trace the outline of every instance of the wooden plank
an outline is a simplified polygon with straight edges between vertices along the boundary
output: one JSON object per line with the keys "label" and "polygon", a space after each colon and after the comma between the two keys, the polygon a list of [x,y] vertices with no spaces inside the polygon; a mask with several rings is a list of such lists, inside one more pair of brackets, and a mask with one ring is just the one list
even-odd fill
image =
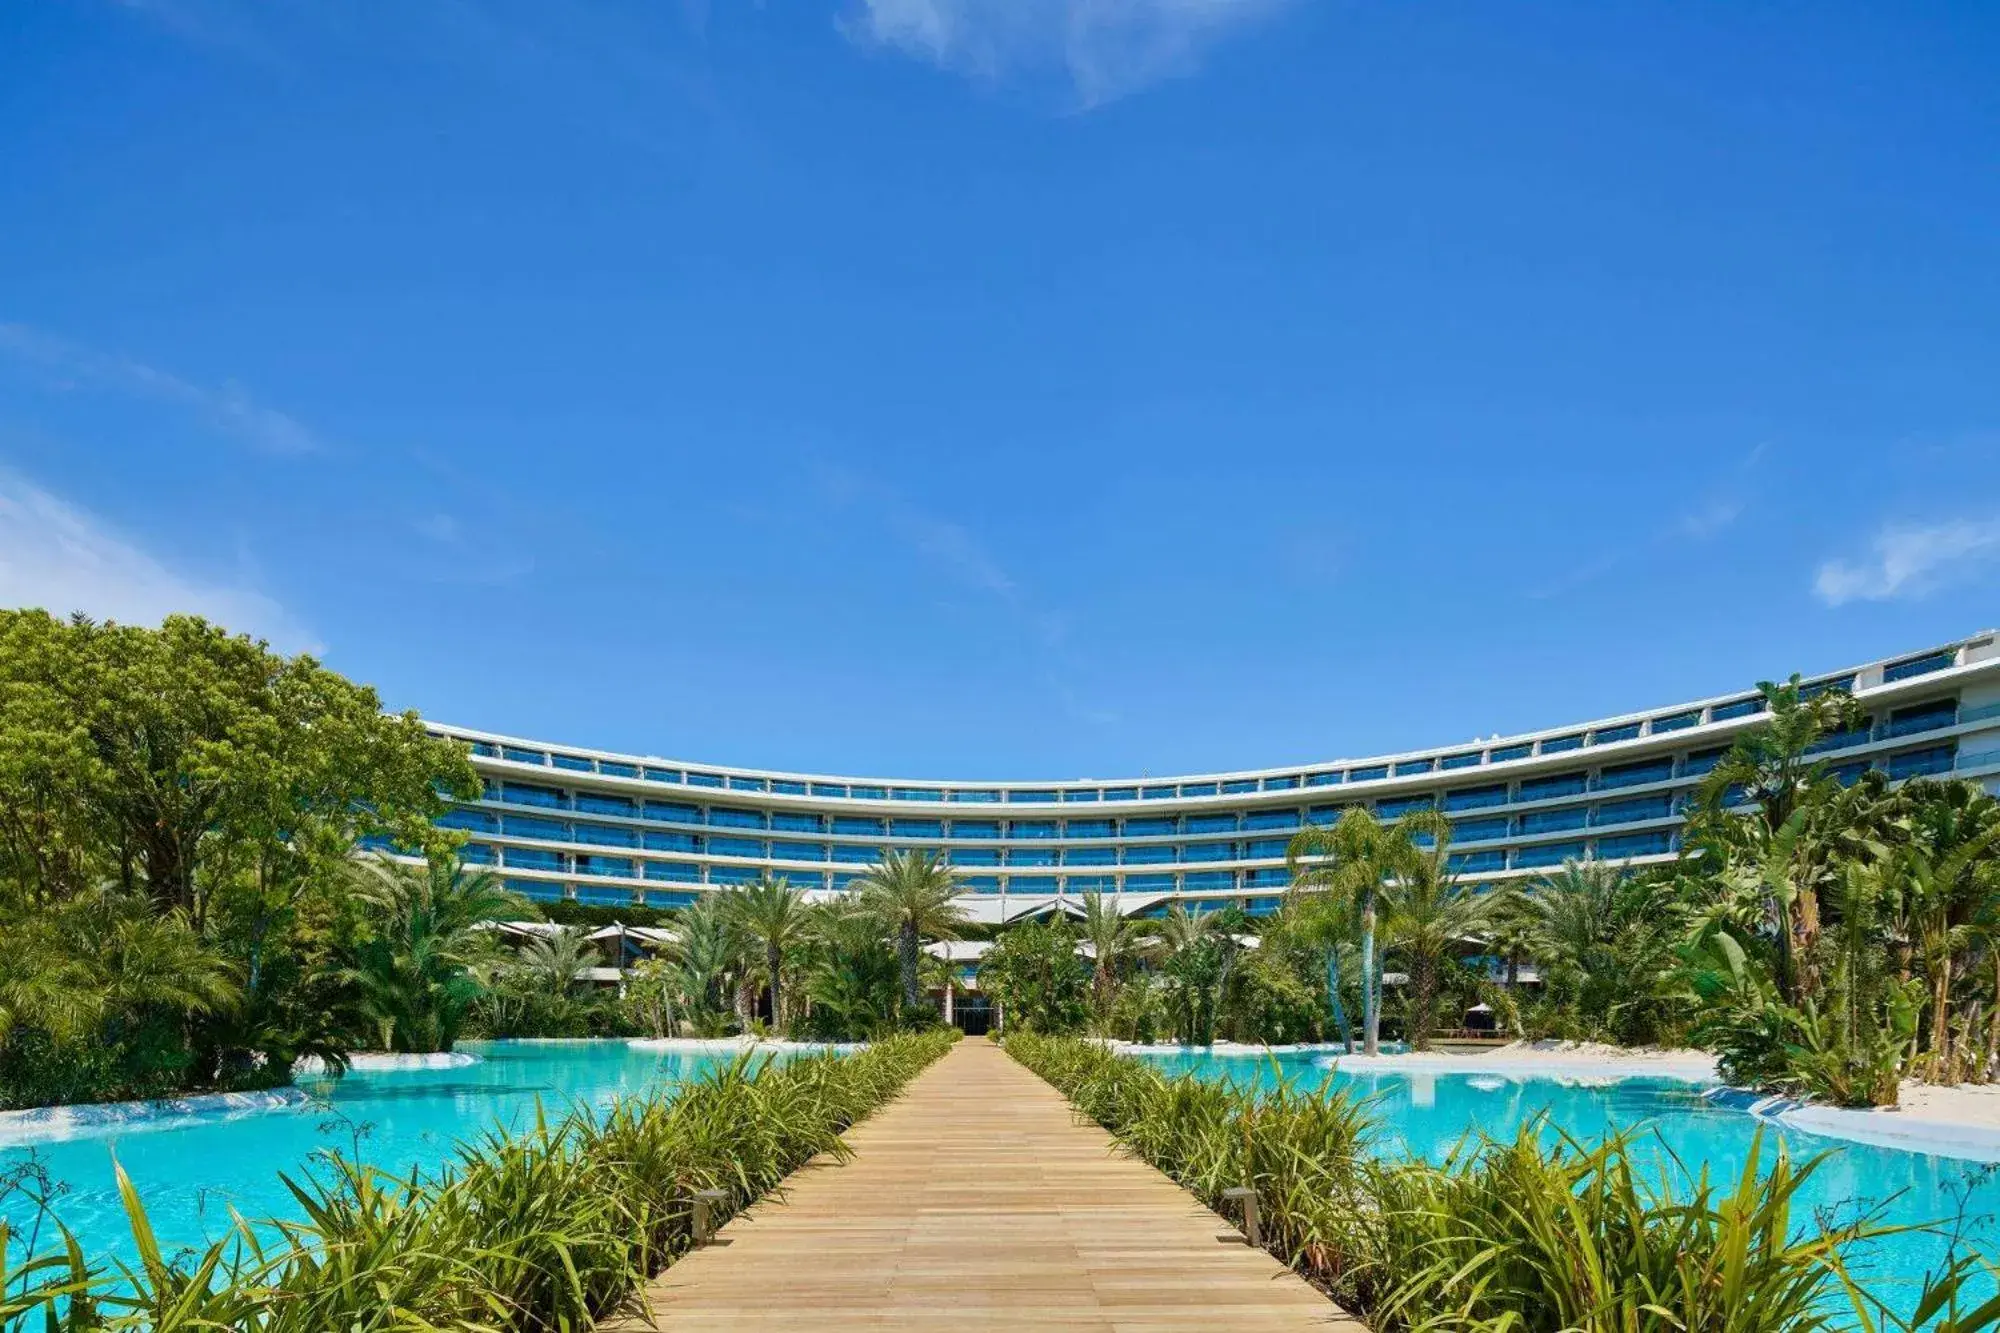
{"label": "wooden plank", "polygon": [[986,1041],[965,1040],[915,1080],[903,1095],[847,1135],[855,1156],[845,1166],[818,1159],[719,1233],[719,1243],[685,1257],[645,1289],[647,1316],[614,1327],[745,1331],[770,1329],[853,1330],[924,1326],[954,1330],[1102,1330],[1113,1333],[1225,1330],[1260,1333],[1313,1329],[1363,1333],[1365,1328],[1269,1255],[1246,1247],[1234,1228],[1160,1173],[1125,1153],[1099,1127],[1080,1123],[1057,1092]]}

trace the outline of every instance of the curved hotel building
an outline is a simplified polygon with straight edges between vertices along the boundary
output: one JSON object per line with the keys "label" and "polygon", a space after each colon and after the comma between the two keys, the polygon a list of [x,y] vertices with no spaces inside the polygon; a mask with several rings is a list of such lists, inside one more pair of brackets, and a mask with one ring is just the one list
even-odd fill
{"label": "curved hotel building", "polygon": [[[685,906],[701,893],[771,874],[810,890],[840,891],[890,848],[940,851],[962,879],[971,918],[994,924],[1045,911],[1061,895],[1115,891],[1127,913],[1160,913],[1172,899],[1240,903],[1253,913],[1271,910],[1286,885],[1285,843],[1305,823],[1330,822],[1357,805],[1386,818],[1436,808],[1452,820],[1452,863],[1477,882],[1529,875],[1572,859],[1643,863],[1675,854],[1685,801],[1740,731],[1758,724],[1762,699],[1741,693],[1489,741],[1368,758],[1175,778],[1007,783],[867,778],[768,771],[581,749],[454,727],[432,729],[467,743],[484,782],[483,799],[454,808],[443,822],[467,833],[466,860],[495,867],[519,893],[603,905]],[[1863,705],[1865,723],[1821,742],[1825,760],[1844,779],[1878,767],[1891,779],[1958,773],[2000,791],[2000,640],[1985,631],[1943,647],[1813,678],[1812,688],[1849,690]]]}

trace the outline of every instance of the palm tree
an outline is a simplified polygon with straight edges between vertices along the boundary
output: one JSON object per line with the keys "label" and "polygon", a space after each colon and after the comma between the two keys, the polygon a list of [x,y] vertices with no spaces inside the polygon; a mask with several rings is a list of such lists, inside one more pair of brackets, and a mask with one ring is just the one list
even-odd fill
{"label": "palm tree", "polygon": [[1176,1038],[1185,1043],[1205,1044],[1212,1039],[1217,990],[1225,965],[1221,934],[1217,929],[1218,914],[1192,912],[1185,901],[1176,901],[1158,924],[1158,934],[1151,943],[1166,981],[1166,998],[1175,1022]]}
{"label": "palm tree", "polygon": [[482,989],[473,971],[496,948],[489,926],[523,908],[489,870],[468,871],[459,861],[438,859],[416,868],[381,854],[356,866],[356,894],[370,910],[374,934],[357,949],[354,964],[342,973],[360,991],[363,1010],[373,1020],[384,1049],[404,1051],[449,1051],[454,1043],[463,1015]]}
{"label": "palm tree", "polygon": [[786,878],[764,876],[742,888],[731,900],[736,923],[746,936],[765,949],[765,969],[771,992],[771,1014],[774,1028],[783,1025],[781,974],[786,950],[795,950],[803,941],[809,928],[810,912],[803,892],[793,889]]}
{"label": "palm tree", "polygon": [[1101,1015],[1107,1011],[1118,976],[1139,948],[1138,926],[1120,912],[1115,900],[1109,900],[1101,893],[1093,891],[1084,893],[1082,901],[1083,915],[1079,928],[1080,939],[1091,948],[1094,964],[1092,988],[1095,1005]]}
{"label": "palm tree", "polygon": [[1344,984],[1343,954],[1352,951],[1356,924],[1356,905],[1352,898],[1337,892],[1313,892],[1308,884],[1295,879],[1287,890],[1279,921],[1282,927],[1320,956],[1326,980],[1331,1015],[1336,1029],[1341,1033],[1345,1054],[1354,1053],[1354,1033],[1342,995]]}
{"label": "palm tree", "polygon": [[576,927],[556,926],[547,933],[534,937],[519,951],[515,967],[549,994],[559,997],[568,995],[589,970],[598,964],[598,954],[584,931]]}
{"label": "palm tree", "polygon": [[893,1027],[900,968],[894,952],[884,942],[880,919],[872,912],[845,900],[820,904],[810,911],[810,957],[807,988],[813,1006],[807,1024],[819,1035],[845,1039],[872,1037]]}
{"label": "palm tree", "polygon": [[[2000,896],[2000,859],[1992,854],[2000,839],[2000,802],[1968,783],[1921,780],[1908,783],[1899,794],[1907,804],[1911,842],[1894,857],[1907,903],[1906,910],[1931,989],[1931,1028],[1928,1053],[1922,1064],[1926,1076],[1936,1082],[1956,1082],[1951,1027],[1951,992],[1956,961],[1967,945],[1991,932],[1995,899]],[[2000,970],[1996,970],[1995,1011],[2000,1014]]]}
{"label": "palm tree", "polygon": [[1324,891],[1356,901],[1361,935],[1361,970],[1364,1055],[1379,1054],[1380,976],[1376,964],[1378,901],[1383,882],[1396,872],[1407,851],[1407,841],[1377,822],[1367,810],[1358,807],[1347,810],[1335,825],[1308,825],[1292,838],[1287,849],[1287,868],[1296,889]]}
{"label": "palm tree", "polygon": [[705,1027],[729,1010],[728,999],[744,955],[743,938],[726,894],[704,896],[682,912],[671,954],[679,975],[679,985],[689,1017]]}
{"label": "palm tree", "polygon": [[[1410,1042],[1414,1049],[1427,1049],[1435,1020],[1435,1006],[1444,971],[1457,955],[1461,945],[1479,934],[1491,919],[1495,902],[1487,895],[1462,883],[1449,867],[1450,822],[1434,810],[1405,815],[1394,827],[1402,845],[1399,872],[1387,887],[1387,932],[1410,977]],[[1429,846],[1419,845],[1427,837]]]}
{"label": "palm tree", "polygon": [[955,900],[960,886],[940,855],[913,849],[887,852],[881,861],[858,879],[861,903],[881,920],[896,938],[904,1007],[912,1012],[920,1004],[919,955],[923,939],[954,939],[966,916]]}

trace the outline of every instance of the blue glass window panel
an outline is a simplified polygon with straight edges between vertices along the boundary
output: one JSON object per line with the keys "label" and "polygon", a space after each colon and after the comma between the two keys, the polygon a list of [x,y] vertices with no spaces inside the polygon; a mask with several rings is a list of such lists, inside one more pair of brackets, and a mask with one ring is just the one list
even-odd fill
{"label": "blue glass window panel", "polygon": [[1596,729],[1593,734],[1593,744],[1606,744],[1638,738],[1642,724],[1633,722],[1616,726]]}
{"label": "blue glass window panel", "polygon": [[773,860],[824,861],[828,859],[827,844],[816,843],[774,840],[770,846],[770,854]]}
{"label": "blue glass window panel", "polygon": [[1097,789],[1064,789],[1062,796],[1063,802],[1074,803],[1093,803],[1101,800],[1101,792]]}
{"label": "blue glass window panel", "polygon": [[1114,820],[1106,819],[1072,819],[1066,822],[1067,837],[1076,838],[1107,838],[1115,836]]}
{"label": "blue glass window panel", "polygon": [[1713,706],[1710,718],[1714,721],[1722,721],[1751,715],[1763,711],[1764,701],[1760,698],[1745,699]]}
{"label": "blue glass window panel", "polygon": [[508,803],[550,808],[567,808],[567,798],[562,790],[526,784],[509,782],[503,785],[501,799]]}
{"label": "blue glass window panel", "polygon": [[1870,722],[1864,718],[1856,727],[1827,734],[1807,748],[1807,753],[1814,754],[1849,748],[1867,743],[1873,738]]}
{"label": "blue glass window panel", "polygon": [[538,765],[546,765],[548,761],[547,755],[540,751],[509,746],[502,746],[502,757],[510,761]]}
{"label": "blue glass window panel", "polygon": [[1663,757],[1658,759],[1603,768],[1600,774],[1598,785],[1600,789],[1612,789],[1668,780],[1673,776],[1673,763],[1671,758]]}
{"label": "blue glass window panel", "polygon": [[837,891],[848,889],[858,881],[863,878],[866,872],[854,871],[833,871],[829,877],[831,887]]}
{"label": "blue glass window panel", "polygon": [[631,905],[633,901],[633,890],[621,887],[598,885],[579,885],[576,889],[576,900],[589,905],[610,907]]}
{"label": "blue glass window panel", "polygon": [[1260,896],[1248,899],[1245,904],[1245,914],[1251,916],[1265,916],[1279,911],[1282,901],[1279,897]]}
{"label": "blue glass window panel", "polygon": [[1599,807],[1593,822],[1599,825],[1607,825],[1667,817],[1673,813],[1671,796],[1662,792],[1660,795],[1604,804]]}
{"label": "blue glass window panel", "polygon": [[788,832],[807,832],[816,833],[824,831],[824,819],[821,815],[779,811],[770,815],[770,828],[775,831]]}
{"label": "blue glass window panel", "polygon": [[481,843],[466,843],[458,852],[459,859],[466,864],[491,866],[497,864],[497,853],[494,847]]}
{"label": "blue glass window panel", "polygon": [[1263,831],[1298,828],[1301,822],[1300,813],[1296,808],[1275,810],[1261,810],[1249,812],[1244,818],[1242,827],[1247,831]]}
{"label": "blue glass window panel", "polygon": [[1513,854],[1513,866],[1521,868],[1557,866],[1568,860],[1582,860],[1585,853],[1585,844],[1580,841],[1547,844],[1517,849]]}
{"label": "blue glass window panel", "polygon": [[1505,837],[1509,831],[1509,820],[1505,816],[1453,821],[1453,840],[1465,842]]}
{"label": "blue glass window panel", "polygon": [[1234,887],[1234,874],[1229,871],[1204,871],[1185,874],[1182,879],[1183,887],[1188,890],[1206,890],[1229,889]]}
{"label": "blue glass window panel", "polygon": [[898,818],[891,821],[890,831],[893,836],[907,838],[930,839],[939,839],[945,836],[943,820]]}
{"label": "blue glass window panel", "polygon": [[1125,836],[1130,837],[1159,836],[1169,836],[1179,832],[1179,822],[1177,817],[1170,816],[1128,818],[1125,822]]}
{"label": "blue glass window panel", "polygon": [[503,829],[508,836],[558,841],[569,841],[571,837],[569,827],[565,822],[526,816],[509,814],[503,819]]}
{"label": "blue glass window panel", "polygon": [[576,874],[616,877],[632,877],[634,862],[629,858],[614,857],[598,855],[579,855],[576,859]]}
{"label": "blue glass window panel", "polygon": [[816,782],[810,784],[810,794],[815,796],[838,797],[845,797],[849,794],[847,787],[843,784]]}
{"label": "blue glass window panel", "polygon": [[437,822],[439,827],[456,830],[480,832],[494,832],[500,828],[500,817],[489,811],[461,808],[454,808],[446,812]]}
{"label": "blue glass window panel", "polygon": [[1395,773],[1399,776],[1419,774],[1431,772],[1434,767],[1434,761],[1428,758],[1422,759],[1401,761],[1395,765]]}
{"label": "blue glass window panel", "polygon": [[1953,743],[1890,756],[1886,766],[1889,778],[1895,780],[1950,772],[1954,765],[1956,747]]}
{"label": "blue glass window panel", "polygon": [[1800,699],[1811,699],[1831,691],[1836,691],[1851,694],[1855,679],[1853,674],[1807,683],[1800,688]]}
{"label": "blue glass window panel", "polygon": [[1946,699],[1910,707],[1900,708],[1892,712],[1883,733],[1887,738],[1953,726],[1957,719],[1957,705],[1954,699]]}
{"label": "blue glass window panel", "polygon": [[1505,804],[1508,799],[1508,789],[1504,783],[1475,788],[1463,788],[1446,792],[1443,797],[1442,808],[1447,812],[1455,812],[1482,809]]}
{"label": "blue glass window panel", "polygon": [[883,852],[882,847],[856,844],[835,844],[832,848],[832,859],[838,862],[872,864],[880,860]]}
{"label": "blue glass window panel", "polygon": [[662,832],[649,830],[644,833],[642,845],[649,850],[661,851],[700,852],[702,840],[699,835],[676,832]]}
{"label": "blue glass window panel", "polygon": [[1175,886],[1175,876],[1171,874],[1148,873],[1124,876],[1124,887],[1126,891],[1140,892],[1172,890]]}
{"label": "blue glass window panel", "polygon": [[996,866],[1000,864],[1000,854],[997,848],[951,848],[948,854],[950,864],[968,866]]}
{"label": "blue glass window panel", "polygon": [[1523,780],[1520,784],[1518,799],[1524,802],[1551,799],[1585,792],[1587,779],[1585,773],[1577,772]]}
{"label": "blue glass window panel", "polygon": [[1680,713],[1653,718],[1648,726],[1652,734],[1661,734],[1693,727],[1700,723],[1700,711],[1688,711]]}
{"label": "blue glass window panel", "polygon": [[712,835],[708,838],[707,849],[710,854],[751,858],[762,858],[765,854],[765,844],[760,840],[728,836]]}
{"label": "blue glass window panel", "polygon": [[872,817],[844,816],[834,816],[833,821],[833,832],[841,835],[876,836],[883,834],[886,830],[886,821]]}
{"label": "blue glass window panel", "polygon": [[762,829],[766,827],[766,816],[762,811],[722,807],[712,807],[709,812],[708,824],[715,827]]}
{"label": "blue glass window panel", "polygon": [[960,882],[968,890],[975,893],[998,893],[1000,888],[999,878],[995,876],[976,875],[962,877]]}
{"label": "blue glass window panel", "polygon": [[725,779],[719,774],[690,771],[686,774],[687,785],[711,788],[721,788],[725,786]]}
{"label": "blue glass window panel", "polygon": [[1025,789],[1008,792],[1009,803],[1055,803],[1057,799],[1056,791],[1050,789]]}
{"label": "blue glass window panel", "polygon": [[826,881],[823,873],[811,871],[804,871],[794,868],[788,868],[777,872],[775,877],[785,880],[791,888],[801,891],[815,891],[824,888]]}
{"label": "blue glass window panel", "polygon": [[1434,796],[1428,795],[1394,798],[1386,798],[1377,802],[1377,816],[1384,821],[1391,821],[1413,812],[1430,810],[1434,808]]}
{"label": "blue glass window panel", "polygon": [[1008,851],[1006,860],[1009,866],[1053,866],[1057,863],[1056,856],[1056,849],[1052,847],[1038,847],[1034,848],[1015,848]]}
{"label": "blue glass window panel", "polygon": [[700,895],[694,892],[649,890],[644,892],[644,901],[647,906],[662,910],[674,910],[683,909],[693,906]]}
{"label": "blue glass window panel", "polygon": [[960,803],[998,803],[1002,798],[1001,793],[994,789],[955,789],[949,795],[949,801]]}
{"label": "blue glass window panel", "polygon": [[1596,846],[1597,856],[1601,859],[1615,859],[1635,856],[1664,854],[1673,850],[1671,832],[1666,830],[1623,835],[1598,839]]}
{"label": "blue glass window panel", "polygon": [[1104,847],[1072,848],[1066,849],[1063,855],[1063,864],[1075,866],[1108,866],[1117,864],[1117,848],[1108,846]]}
{"label": "blue glass window panel", "polygon": [[636,803],[629,798],[585,792],[578,792],[575,798],[575,809],[583,812],[622,817],[636,817],[638,810]]}
{"label": "blue glass window panel", "polygon": [[1107,875],[1071,875],[1065,877],[1064,887],[1068,892],[1075,893],[1098,892],[1109,892],[1116,888],[1115,876]]}
{"label": "blue glass window panel", "polygon": [[1505,865],[1505,852],[1500,849],[1450,853],[1447,857],[1447,868],[1450,873],[1477,872],[1503,869]]}
{"label": "blue glass window panel", "polygon": [[644,771],[645,780],[654,782],[678,784],[682,782],[683,778],[682,770],[647,767]]}
{"label": "blue glass window panel", "polygon": [[1143,799],[1153,799],[1172,798],[1177,795],[1177,788],[1171,785],[1158,785],[1143,787],[1142,794]]}
{"label": "blue glass window panel", "polygon": [[1519,817],[1520,831],[1524,834],[1532,834],[1580,829],[1586,826],[1588,811],[1583,806],[1563,809],[1534,812]]}
{"label": "blue glass window panel", "polygon": [[770,790],[775,794],[798,795],[805,795],[807,791],[806,783],[798,781],[773,779],[770,784]]}
{"label": "blue glass window panel", "polygon": [[644,804],[643,813],[645,818],[656,821],[695,824],[703,823],[700,808],[690,805],[649,801]]}
{"label": "blue glass window panel", "polygon": [[511,878],[504,881],[504,887],[509,891],[538,901],[553,901],[565,897],[563,886],[543,881]]}
{"label": "blue glass window panel", "polygon": [[1233,813],[1226,814],[1200,814],[1187,816],[1185,823],[1186,831],[1191,834],[1200,834],[1220,832],[1235,832],[1238,827],[1238,816]]}
{"label": "blue glass window panel", "polygon": [[1709,773],[1728,754],[1729,747],[1723,746],[1690,753],[1681,764],[1681,772],[1683,776],[1699,776]]}
{"label": "blue glass window panel", "polygon": [[1307,811],[1307,819],[1310,824],[1326,825],[1336,823],[1349,807],[1336,804],[1313,806]]}
{"label": "blue glass window panel", "polygon": [[897,787],[893,789],[891,795],[893,800],[902,801],[927,802],[940,802],[945,798],[942,789]]}
{"label": "blue glass window panel", "polygon": [[887,798],[887,789],[879,786],[871,786],[855,785],[850,787],[850,796],[854,799],[882,800]]}
{"label": "blue glass window panel", "polygon": [[1827,769],[1827,776],[1844,787],[1850,786],[1872,767],[1870,761],[1864,759],[1845,763]]}
{"label": "blue glass window panel", "polygon": [[738,775],[731,775],[728,779],[728,787],[733,790],[738,790],[758,792],[766,791],[768,787],[767,780],[760,778],[746,777]]}
{"label": "blue glass window panel", "polygon": [[636,829],[579,822],[573,826],[575,842],[607,846],[634,847],[640,845]]}
{"label": "blue glass window panel", "polygon": [[470,743],[471,754],[484,757],[498,757],[498,747],[486,742],[475,741]]}
{"label": "blue glass window panel", "polygon": [[1289,874],[1283,867],[1268,867],[1249,870],[1245,875],[1244,880],[1246,887],[1282,886],[1289,883]]}
{"label": "blue glass window panel", "polygon": [[1009,836],[1018,839],[1054,838],[1058,836],[1058,823],[1053,820],[1034,821],[1016,820],[1011,822]]}
{"label": "blue glass window panel", "polygon": [[1348,777],[1349,782],[1359,782],[1383,779],[1388,776],[1388,768],[1384,765],[1379,765],[1349,770]]}
{"label": "blue glass window panel", "polygon": [[1246,859],[1260,859],[1283,858],[1287,853],[1289,838],[1251,840],[1245,844],[1244,855]]}
{"label": "blue glass window panel", "polygon": [[1123,851],[1124,864],[1159,864],[1172,863],[1176,858],[1176,850],[1173,846],[1164,844],[1127,846]]}
{"label": "blue glass window panel", "polygon": [[993,839],[1000,837],[1000,826],[998,821],[980,821],[954,820],[951,825],[950,835],[955,838],[984,839]]}
{"label": "blue glass window panel", "polygon": [[608,760],[599,760],[598,765],[599,771],[605,775],[629,778],[638,777],[640,773],[636,765]]}
{"label": "blue glass window panel", "polygon": [[1297,788],[1300,784],[1300,778],[1295,774],[1286,776],[1270,777],[1263,780],[1263,790],[1288,790]]}
{"label": "blue glass window panel", "polygon": [[1883,670],[1884,683],[1889,683],[1950,668],[1954,665],[1956,658],[1956,649],[1949,649],[1890,664]]}
{"label": "blue glass window panel", "polygon": [[1235,859],[1235,845],[1230,842],[1188,843],[1183,849],[1181,858],[1185,861],[1197,862],[1206,861],[1222,861]]}
{"label": "blue glass window panel", "polygon": [[763,872],[753,867],[711,865],[708,870],[709,883],[728,885],[739,885],[751,883],[760,878]]}
{"label": "blue glass window panel", "polygon": [[1183,784],[1180,789],[1180,794],[1185,797],[1210,796],[1218,794],[1218,785],[1213,782]]}
{"label": "blue glass window panel", "polygon": [[1015,893],[1054,893],[1057,889],[1057,879],[1053,876],[1010,876],[1008,883],[1008,891]]}
{"label": "blue glass window panel", "polygon": [[1313,773],[1307,775],[1305,780],[1308,787],[1316,787],[1341,784],[1344,775],[1339,771],[1322,771]]}
{"label": "blue glass window panel", "polygon": [[1477,751],[1442,757],[1438,765],[1441,770],[1451,770],[1478,766],[1481,761],[1481,756]]}
{"label": "blue glass window panel", "polygon": [[1543,739],[1539,744],[1539,753],[1547,755],[1581,749],[1584,739],[1580,733],[1567,736]]}
{"label": "blue glass window panel", "polygon": [[1221,784],[1221,794],[1238,794],[1257,791],[1258,787],[1256,780],[1252,779],[1227,780]]}
{"label": "blue glass window panel", "polygon": [[1525,758],[1532,754],[1532,743],[1518,743],[1493,748],[1489,753],[1490,761],[1496,763]]}
{"label": "blue glass window panel", "polygon": [[1138,789],[1134,787],[1105,788],[1103,795],[1106,801],[1129,801],[1138,799]]}
{"label": "blue glass window panel", "polygon": [[504,862],[508,867],[560,871],[563,867],[562,854],[551,850],[510,847],[504,851]]}

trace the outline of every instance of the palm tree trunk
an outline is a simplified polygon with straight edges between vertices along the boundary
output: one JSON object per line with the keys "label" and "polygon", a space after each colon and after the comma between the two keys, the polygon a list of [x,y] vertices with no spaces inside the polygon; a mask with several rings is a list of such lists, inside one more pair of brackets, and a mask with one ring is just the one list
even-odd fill
{"label": "palm tree trunk", "polygon": [[918,982],[918,965],[919,943],[917,932],[912,923],[904,922],[899,930],[899,959],[905,1008],[913,1012],[921,1001]]}
{"label": "palm tree trunk", "polygon": [[1330,1003],[1334,1021],[1342,1035],[1344,1053],[1350,1055],[1354,1054],[1354,1033],[1345,1010],[1341,992],[1342,988],[1338,962],[1338,953],[1336,948],[1329,951],[1325,962]]}
{"label": "palm tree trunk", "polygon": [[781,950],[774,944],[767,944],[767,968],[769,975],[771,999],[771,1026],[774,1031],[780,1031],[782,1027],[781,980],[780,975],[781,961]]}
{"label": "palm tree trunk", "polygon": [[1992,948],[1992,957],[1994,972],[1994,1000],[1993,1009],[1989,1019],[1985,1066],[1983,1073],[1985,1079],[2000,1078],[2000,941],[1996,941]]}
{"label": "palm tree trunk", "polygon": [[1363,989],[1363,1052],[1371,1058],[1379,1053],[1380,989],[1375,967],[1375,937],[1376,921],[1375,890],[1371,887],[1362,892],[1362,936],[1361,981]]}
{"label": "palm tree trunk", "polygon": [[1949,1008],[1952,961],[1950,953],[1946,950],[1933,966],[1934,985],[1932,1035],[1932,1080],[1943,1084],[1951,1081],[1951,1049],[1949,1025]]}

